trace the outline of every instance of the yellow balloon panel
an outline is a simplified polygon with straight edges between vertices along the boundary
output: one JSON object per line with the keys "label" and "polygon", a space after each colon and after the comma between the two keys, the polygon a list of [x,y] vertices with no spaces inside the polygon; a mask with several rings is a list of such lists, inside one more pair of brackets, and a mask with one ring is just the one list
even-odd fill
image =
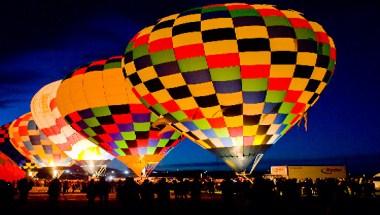
{"label": "yellow balloon panel", "polygon": [[128,168],[132,170],[137,176],[141,176],[143,173],[144,168],[148,167],[148,165],[156,165],[163,159],[164,155],[147,155],[143,157],[141,157],[133,155],[129,155],[127,156],[121,156],[116,159],[118,159],[122,162],[128,166]]}
{"label": "yellow balloon panel", "polygon": [[[58,107],[63,117],[78,110],[84,110],[90,108],[102,107],[112,105],[116,105],[130,103],[127,96],[126,83],[120,67],[113,66],[106,68],[102,65],[106,63],[106,60],[99,60],[91,63],[88,67],[92,72],[85,73],[85,68],[81,68],[75,71],[70,78],[70,81],[63,81],[61,85],[59,86],[56,99]],[[116,58],[110,58],[108,64],[110,65],[117,63]],[[95,69],[98,65],[99,69]]]}

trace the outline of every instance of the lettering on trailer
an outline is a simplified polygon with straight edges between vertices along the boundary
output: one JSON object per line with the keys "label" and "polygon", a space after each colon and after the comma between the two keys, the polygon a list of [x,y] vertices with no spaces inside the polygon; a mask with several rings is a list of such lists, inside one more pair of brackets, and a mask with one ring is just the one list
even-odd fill
{"label": "lettering on trailer", "polygon": [[326,174],[333,174],[335,172],[340,172],[343,170],[340,168],[323,168],[322,170],[321,168],[321,173]]}

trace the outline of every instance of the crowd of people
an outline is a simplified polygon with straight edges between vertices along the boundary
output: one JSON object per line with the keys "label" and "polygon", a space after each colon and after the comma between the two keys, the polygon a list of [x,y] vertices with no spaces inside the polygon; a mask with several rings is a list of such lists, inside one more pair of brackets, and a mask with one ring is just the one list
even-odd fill
{"label": "crowd of people", "polygon": [[[359,213],[364,208],[376,207],[379,202],[373,182],[364,178],[301,180],[280,178],[267,178],[259,176],[255,177],[211,178],[213,177],[175,178],[156,177],[148,178],[134,178],[130,177],[108,181],[103,177],[87,180],[61,180],[56,178],[51,180],[33,180],[26,178],[14,183],[0,182],[0,207],[12,205],[18,205],[28,207],[35,204],[28,203],[28,193],[37,186],[45,186],[45,191],[48,195],[47,199],[50,207],[57,207],[65,202],[60,199],[66,199],[65,195],[80,195],[82,200],[87,199],[87,211],[100,212],[99,207],[104,210],[112,208],[123,208],[129,211],[139,211],[148,214],[155,212],[159,214],[175,214],[195,208],[208,211],[218,210],[229,214],[233,212],[237,214],[249,214],[252,209],[259,212],[271,213],[297,214],[301,211],[313,208],[317,210],[314,214],[335,214],[328,212],[334,208],[338,207],[337,211],[343,211],[345,215],[354,208],[360,208]],[[326,213],[321,213],[322,209]]]}
{"label": "crowd of people", "polygon": [[375,186],[371,180],[363,178],[337,179],[318,179],[314,181],[310,179],[301,180],[280,178],[266,179],[262,177],[256,177],[252,178],[242,177],[219,179],[215,179],[210,177],[202,178],[184,178],[180,179],[176,178],[147,178],[143,180],[136,180],[130,177],[123,180],[106,181],[103,176],[96,180],[92,179],[90,181],[76,180],[73,181],[54,179],[50,181],[35,181],[25,178],[14,184],[4,182],[0,182],[0,186],[1,200],[4,202],[11,201],[18,192],[20,203],[24,203],[27,201],[29,192],[33,186],[44,186],[48,185],[48,191],[50,201],[57,201],[60,195],[70,192],[77,192],[86,193],[89,204],[93,204],[97,197],[103,202],[108,202],[109,193],[116,192],[116,196],[119,201],[124,203],[133,205],[137,202],[150,203],[154,201],[159,201],[163,203],[169,202],[171,198],[179,200],[190,199],[196,201],[201,200],[202,193],[210,199],[222,199],[227,203],[238,200],[246,199],[251,199],[255,201],[279,199],[295,200],[299,198],[316,198],[327,200],[350,198],[375,198]]}

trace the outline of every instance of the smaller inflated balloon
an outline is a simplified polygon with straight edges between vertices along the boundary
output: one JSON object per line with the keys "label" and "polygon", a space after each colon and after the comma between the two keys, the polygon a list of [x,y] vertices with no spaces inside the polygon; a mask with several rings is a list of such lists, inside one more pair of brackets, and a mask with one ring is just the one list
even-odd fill
{"label": "smaller inflated balloon", "polygon": [[175,131],[173,128],[169,129],[164,126],[153,127],[152,124],[157,121],[159,117],[146,108],[136,97],[132,92],[131,87],[125,80],[121,67],[121,57],[117,56],[106,59],[95,61],[87,65],[78,68],[64,79],[58,89],[56,101],[58,108],[68,123],[78,132],[116,157],[125,164],[139,176],[142,170],[150,164],[157,164],[180,140],[180,133]]}
{"label": "smaller inflated balloon", "polygon": [[2,152],[5,154],[14,161],[17,165],[21,167],[25,165],[27,163],[31,161],[25,157],[18,152],[14,147],[10,141],[9,136],[9,127],[11,123],[7,123],[7,124],[0,126],[0,152]]}
{"label": "smaller inflated balloon", "polygon": [[31,113],[27,113],[19,118],[12,122],[9,129],[10,140],[14,147],[23,155],[35,163],[40,167],[66,167],[72,165],[72,160],[43,134],[38,128],[33,119]]}
{"label": "smaller inflated balloon", "polygon": [[57,91],[61,81],[59,80],[42,87],[33,97],[31,103],[31,110],[34,120],[41,131],[54,143],[71,158],[76,161],[91,161],[112,160],[114,157],[101,148],[84,137],[72,128],[65,120],[59,111],[56,102]]}

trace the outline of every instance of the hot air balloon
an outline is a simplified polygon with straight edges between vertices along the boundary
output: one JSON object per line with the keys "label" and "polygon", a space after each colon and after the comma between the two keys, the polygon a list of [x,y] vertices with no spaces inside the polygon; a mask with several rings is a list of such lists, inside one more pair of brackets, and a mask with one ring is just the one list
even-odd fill
{"label": "hot air balloon", "polygon": [[23,167],[25,165],[31,161],[29,160],[22,155],[14,148],[9,139],[9,132],[8,134],[9,127],[11,123],[7,123],[7,124],[0,126],[0,152],[4,153],[6,155],[16,163],[19,167]]}
{"label": "hot air balloon", "polygon": [[69,124],[78,132],[116,157],[130,168],[135,174],[140,175],[144,169],[151,170],[179,141],[180,134],[173,129],[159,123],[153,124],[159,119],[156,115],[151,113],[134,95],[124,78],[121,67],[121,56],[106,59],[93,62],[88,65],[79,68],[69,75],[62,81],[57,93],[56,102],[59,110]]}
{"label": "hot air balloon", "polygon": [[12,160],[7,156],[4,153],[0,152],[0,180],[3,180],[9,182],[16,181],[25,177],[25,172],[21,170],[13,160]]}
{"label": "hot air balloon", "polygon": [[316,102],[332,76],[335,64],[336,50],[333,41],[318,23],[307,21],[300,13],[290,10],[279,10],[270,5],[253,5],[242,3],[233,3],[206,6],[189,10],[160,19],[156,24],[143,29],[135,35],[126,48],[123,63],[124,73],[133,85],[133,91],[143,104],[158,115],[163,116],[180,132],[204,148],[218,155],[237,172],[245,171],[250,164],[256,165],[265,151],[272,145],[303,117],[308,109]]}
{"label": "hot air balloon", "polygon": [[65,120],[61,115],[56,104],[56,94],[61,81],[56,81],[49,84],[40,89],[33,97],[31,103],[31,111],[35,122],[42,133],[57,146],[67,155],[90,173],[93,174],[100,168],[105,166],[108,162],[114,158],[114,157],[84,137],[73,129]]}
{"label": "hot air balloon", "polygon": [[6,123],[8,124],[5,124],[1,126],[0,127],[0,144],[5,143],[3,142],[9,141],[9,135],[8,130],[10,123]]}
{"label": "hot air balloon", "polygon": [[72,164],[72,160],[65,154],[53,143],[39,130],[32,117],[32,113],[27,113],[17,119],[13,121],[9,128],[9,132],[10,140],[12,144],[21,154],[35,163],[39,168],[46,167],[67,167]]}

